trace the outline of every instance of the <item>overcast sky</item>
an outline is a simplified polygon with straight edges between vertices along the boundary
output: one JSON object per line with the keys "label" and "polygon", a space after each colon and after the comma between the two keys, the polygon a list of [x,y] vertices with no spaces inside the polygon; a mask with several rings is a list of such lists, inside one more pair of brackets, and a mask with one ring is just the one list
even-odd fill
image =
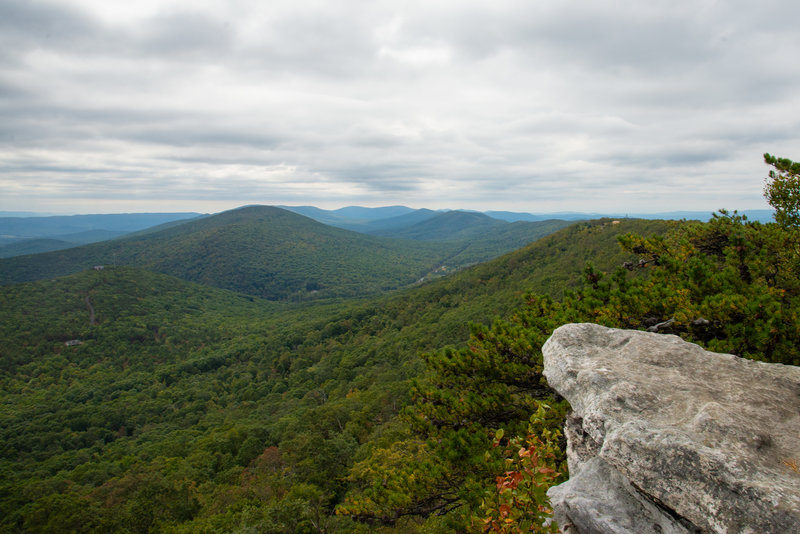
{"label": "overcast sky", "polygon": [[219,211],[247,204],[315,205],[329,209],[350,205],[517,210],[533,212],[574,211],[626,212],[763,208],[764,152],[800,160],[800,3],[796,0],[583,0],[386,1],[136,0],[0,0],[0,210],[75,213],[158,211]]}

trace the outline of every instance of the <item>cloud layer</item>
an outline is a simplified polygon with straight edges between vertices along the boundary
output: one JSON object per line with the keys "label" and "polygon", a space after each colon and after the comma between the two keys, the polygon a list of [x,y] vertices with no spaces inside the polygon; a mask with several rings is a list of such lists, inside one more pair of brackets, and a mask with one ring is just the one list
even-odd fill
{"label": "cloud layer", "polygon": [[133,4],[103,0],[0,0],[0,209],[81,212],[178,210],[217,211],[248,203],[311,204],[331,208],[352,204],[475,209],[629,211],[763,207],[764,151],[800,160],[800,71],[792,66],[800,53],[800,35],[790,22],[800,16],[800,5],[790,0],[736,1],[557,1],[433,2],[343,1],[139,1]]}

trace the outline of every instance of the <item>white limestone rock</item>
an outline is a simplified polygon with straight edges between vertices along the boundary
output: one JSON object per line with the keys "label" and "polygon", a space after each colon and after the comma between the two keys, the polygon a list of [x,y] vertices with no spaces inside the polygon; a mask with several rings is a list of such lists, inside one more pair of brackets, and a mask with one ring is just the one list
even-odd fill
{"label": "white limestone rock", "polygon": [[741,359],[736,356],[709,352],[676,336],[607,328],[591,324],[571,324],[558,328],[544,346],[544,374],[552,387],[571,403],[573,410],[566,427],[570,481],[549,491],[557,519],[565,532],[593,533],[702,532],[729,533],[777,533],[800,532],[800,380],[800,368]]}

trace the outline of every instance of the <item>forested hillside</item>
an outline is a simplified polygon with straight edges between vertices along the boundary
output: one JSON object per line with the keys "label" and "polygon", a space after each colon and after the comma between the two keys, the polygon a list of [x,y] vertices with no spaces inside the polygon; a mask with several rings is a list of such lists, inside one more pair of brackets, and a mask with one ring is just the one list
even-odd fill
{"label": "forested hillside", "polygon": [[4,284],[62,276],[98,265],[129,265],[167,274],[183,279],[273,300],[301,300],[369,295],[409,286],[424,278],[441,275],[515,249],[563,226],[563,222],[532,223],[523,227],[507,225],[512,232],[465,241],[425,242],[370,236],[325,225],[279,208],[263,206],[251,206],[179,224],[172,223],[125,238],[54,252],[0,260],[0,282]]}
{"label": "forested hillside", "polygon": [[571,227],[501,259],[386,298],[318,304],[278,305],[144,271],[122,267],[86,271],[60,279],[4,287],[2,291],[2,417],[0,421],[2,459],[1,515],[6,528],[24,531],[230,531],[249,526],[276,532],[318,532],[316,525],[344,533],[362,528],[348,517],[331,515],[350,487],[347,470],[376,441],[391,437],[395,413],[410,399],[409,380],[419,376],[425,364],[417,355],[447,345],[464,346],[470,320],[484,322],[519,305],[524,289],[548,290],[558,295],[571,281],[577,284],[585,255],[605,250],[598,260],[608,269],[630,257],[619,252],[614,235],[626,230],[663,231],[665,224],[642,221],[601,221]]}
{"label": "forested hillside", "polygon": [[776,223],[750,222],[736,213],[719,212],[707,223],[684,223],[663,235],[646,236],[629,233],[618,238],[622,248],[639,256],[610,274],[587,264],[581,287],[567,291],[559,301],[535,292],[526,295],[525,304],[508,319],[494,321],[491,326],[474,325],[467,348],[447,348],[424,355],[428,373],[412,387],[412,404],[401,412],[391,438],[373,441],[351,469],[349,479],[355,486],[336,511],[360,521],[414,531],[557,532],[546,496],[547,489],[568,476],[561,431],[567,406],[549,387],[542,373],[541,346],[555,328],[565,323],[590,322],[609,326],[675,334],[714,351],[774,363],[800,365],[800,164],[766,154],[765,161],[773,167],[764,190],[776,213]]}
{"label": "forested hillside", "polygon": [[103,230],[93,230],[74,234],[61,235],[58,239],[50,238],[35,238],[19,240],[15,241],[8,245],[0,246],[0,258],[8,258],[18,256],[61,250],[88,244],[117,238],[128,234],[128,232],[119,232]]}
{"label": "forested hillside", "polygon": [[128,238],[45,254],[6,259],[0,262],[0,281],[8,283],[61,276],[97,265],[131,265],[193,281],[274,300],[296,298],[364,295],[411,284],[432,270],[447,254],[428,244],[412,243],[375,238],[330,227],[278,208],[257,206],[239,209]]}

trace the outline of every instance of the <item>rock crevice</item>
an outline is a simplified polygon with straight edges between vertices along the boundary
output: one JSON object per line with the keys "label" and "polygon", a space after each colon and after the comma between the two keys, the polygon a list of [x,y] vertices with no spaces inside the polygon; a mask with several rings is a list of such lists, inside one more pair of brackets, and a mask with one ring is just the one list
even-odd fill
{"label": "rock crevice", "polygon": [[732,355],[712,353],[672,335],[611,329],[591,324],[572,324],[558,328],[544,346],[544,373],[552,387],[571,403],[573,410],[565,425],[570,480],[548,492],[564,533],[774,533],[800,532],[800,474],[792,466],[800,461],[800,368],[745,360]]}

